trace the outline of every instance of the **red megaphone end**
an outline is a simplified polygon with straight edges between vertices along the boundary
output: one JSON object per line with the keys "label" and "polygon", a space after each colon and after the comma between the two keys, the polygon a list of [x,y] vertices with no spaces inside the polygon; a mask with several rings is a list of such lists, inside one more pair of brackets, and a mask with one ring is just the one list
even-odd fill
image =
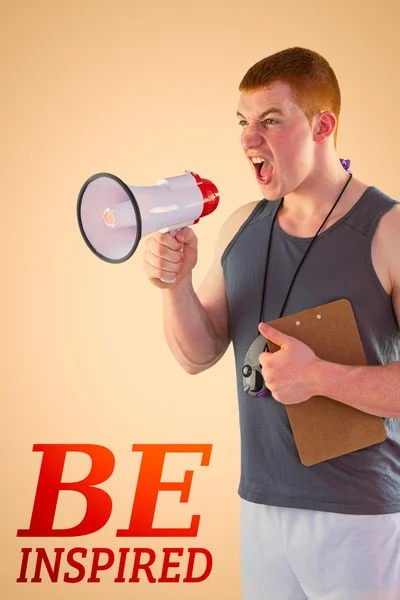
{"label": "red megaphone end", "polygon": [[202,192],[204,202],[204,206],[200,218],[205,216],[213,212],[217,207],[220,199],[219,192],[216,186],[210,180],[206,179],[202,179],[202,186],[199,187]]}
{"label": "red megaphone end", "polygon": [[220,199],[219,192],[217,188],[214,183],[207,179],[201,178],[198,174],[191,172],[192,176],[194,177],[201,192],[204,200],[203,210],[198,219],[207,215],[213,212],[217,207]]}

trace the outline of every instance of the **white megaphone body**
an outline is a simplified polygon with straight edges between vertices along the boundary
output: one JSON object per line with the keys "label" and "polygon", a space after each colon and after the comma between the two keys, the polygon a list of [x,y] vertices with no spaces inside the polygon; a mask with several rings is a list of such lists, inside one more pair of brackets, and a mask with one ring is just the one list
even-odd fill
{"label": "white megaphone body", "polygon": [[193,172],[185,171],[182,175],[161,179],[156,185],[140,187],[128,186],[116,176],[108,173],[99,173],[92,176],[84,183],[78,196],[77,213],[80,231],[86,243],[95,255],[110,263],[124,262],[133,255],[142,237],[155,231],[170,231],[173,235],[183,227],[197,223],[199,219],[214,211],[219,201],[219,192],[215,185],[207,179],[203,179]]}

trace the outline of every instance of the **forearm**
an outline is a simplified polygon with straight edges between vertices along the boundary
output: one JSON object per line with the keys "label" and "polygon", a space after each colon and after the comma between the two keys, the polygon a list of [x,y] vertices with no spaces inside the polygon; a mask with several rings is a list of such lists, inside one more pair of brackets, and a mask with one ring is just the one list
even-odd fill
{"label": "forearm", "polygon": [[226,350],[226,345],[221,338],[194,290],[190,273],[179,285],[170,289],[163,289],[163,321],[165,338],[172,353],[180,365],[190,374],[197,374],[207,369],[217,362]]}
{"label": "forearm", "polygon": [[318,366],[316,386],[317,394],[331,398],[367,413],[383,417],[400,418],[400,362],[396,362],[382,366],[346,366],[324,361],[321,361]]}

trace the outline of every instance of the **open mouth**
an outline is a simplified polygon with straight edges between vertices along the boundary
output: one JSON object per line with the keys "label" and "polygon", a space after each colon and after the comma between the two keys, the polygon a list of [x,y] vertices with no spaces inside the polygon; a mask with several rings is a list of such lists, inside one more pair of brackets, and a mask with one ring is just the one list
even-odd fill
{"label": "open mouth", "polygon": [[264,161],[257,163],[253,163],[256,173],[257,178],[260,179],[261,179],[261,169],[264,164]]}
{"label": "open mouth", "polygon": [[272,175],[272,170],[273,172],[272,165],[268,164],[263,160],[259,162],[254,162],[251,160],[255,173],[258,182],[265,185],[271,181]]}

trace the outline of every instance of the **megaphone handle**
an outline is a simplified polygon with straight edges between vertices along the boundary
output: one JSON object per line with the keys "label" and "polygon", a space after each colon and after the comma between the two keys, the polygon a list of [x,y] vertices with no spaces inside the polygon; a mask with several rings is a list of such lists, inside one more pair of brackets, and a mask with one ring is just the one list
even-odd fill
{"label": "megaphone handle", "polygon": [[[172,280],[167,280],[160,278],[161,281],[165,283],[171,283],[171,284],[175,282],[176,280],[176,278],[175,278]],[[175,235],[182,229],[179,229],[175,230],[171,230],[168,232],[175,237]],[[182,252],[183,252],[183,247],[179,250]]]}

